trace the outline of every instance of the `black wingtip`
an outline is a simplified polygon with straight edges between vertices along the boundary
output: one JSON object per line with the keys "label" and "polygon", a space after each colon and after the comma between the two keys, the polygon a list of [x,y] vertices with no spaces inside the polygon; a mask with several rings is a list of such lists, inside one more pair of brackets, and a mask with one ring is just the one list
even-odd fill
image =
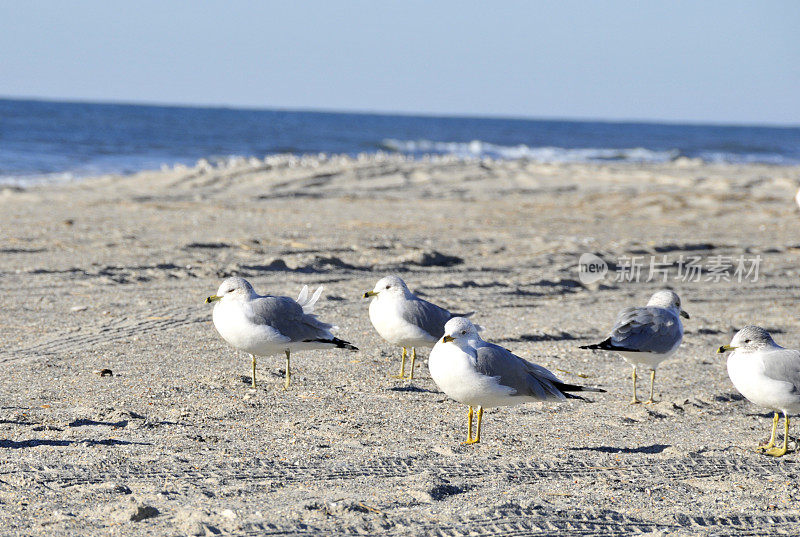
{"label": "black wingtip", "polygon": [[568,398],[582,398],[579,396],[572,395],[568,392],[593,392],[604,393],[607,391],[600,388],[562,383],[553,383],[554,386],[560,391]]}
{"label": "black wingtip", "polygon": [[564,393],[563,395],[568,399],[572,399],[584,401],[587,401],[587,399],[581,396],[572,394],[570,393]]}
{"label": "black wingtip", "polygon": [[356,351],[360,350],[357,347],[346,341],[338,338],[334,338],[332,341],[336,346],[338,348],[342,348],[350,350]]}
{"label": "black wingtip", "polygon": [[317,342],[334,344],[338,348],[342,348],[355,351],[359,350],[357,347],[346,341],[335,337],[332,339],[308,339],[303,342]]}
{"label": "black wingtip", "polygon": [[[586,401],[587,403],[591,403],[592,401],[583,397],[576,395],[573,393],[566,392],[562,392],[567,399],[578,399],[582,401]],[[595,392],[606,393],[606,391],[598,388],[583,388],[580,392]]]}
{"label": "black wingtip", "polygon": [[579,348],[583,349],[598,350],[613,350],[614,346],[611,342],[611,338],[610,337],[605,340],[599,343],[579,346]]}
{"label": "black wingtip", "polygon": [[599,350],[616,351],[639,352],[637,349],[632,349],[615,345],[612,342],[610,337],[605,340],[599,343],[587,345],[579,346],[580,349]]}

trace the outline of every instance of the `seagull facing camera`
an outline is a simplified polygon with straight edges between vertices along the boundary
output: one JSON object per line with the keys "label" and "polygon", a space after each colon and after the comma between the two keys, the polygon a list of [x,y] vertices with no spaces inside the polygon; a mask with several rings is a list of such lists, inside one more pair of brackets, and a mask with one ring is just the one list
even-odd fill
{"label": "seagull facing camera", "polygon": [[[776,457],[787,454],[790,421],[789,414],[800,412],[800,351],[784,348],[777,344],[766,330],[760,327],[751,325],[743,328],[736,333],[728,345],[723,345],[716,351],[721,354],[732,351],[727,360],[727,368],[730,379],[736,388],[743,396],[756,405],[770,409],[774,412],[772,430],[768,444],[758,446],[757,450]],[[784,439],[781,447],[775,446],[776,432],[780,417],[779,412],[784,415]]]}

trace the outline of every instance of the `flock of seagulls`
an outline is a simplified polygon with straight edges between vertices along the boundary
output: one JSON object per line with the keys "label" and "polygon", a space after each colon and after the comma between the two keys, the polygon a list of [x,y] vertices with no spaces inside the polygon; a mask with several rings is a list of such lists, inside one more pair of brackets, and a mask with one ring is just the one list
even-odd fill
{"label": "flock of seagulls", "polygon": [[[479,333],[483,329],[468,318],[472,313],[456,314],[416,296],[399,276],[387,276],[378,281],[372,290],[363,294],[364,298],[370,298],[369,315],[374,328],[383,339],[402,350],[399,378],[413,379],[417,348],[432,347],[429,358],[429,372],[436,385],[451,399],[468,406],[467,445],[479,442],[484,409],[534,402],[582,399],[579,392],[605,392],[599,388],[565,383],[546,368],[528,361],[501,346],[483,340]],[[297,351],[332,348],[358,350],[354,345],[332,335],[336,327],[317,318],[313,311],[322,291],[321,286],[310,296],[306,285],[296,300],[283,296],[259,295],[245,278],[233,277],[223,281],[216,294],[207,298],[206,303],[214,303],[213,323],[222,338],[235,348],[250,354],[252,361],[252,387],[256,388],[256,356],[286,355],[284,390],[290,386],[290,355]],[[758,447],[759,451],[775,457],[787,454],[789,435],[789,414],[800,411],[800,351],[786,349],[776,344],[765,329],[747,325],[735,335],[730,344],[719,347],[718,353],[732,351],[727,363],[728,373],[736,389],[751,402],[774,411],[772,434],[768,444]],[[645,306],[624,308],[619,314],[609,336],[599,343],[580,347],[586,349],[616,352],[633,366],[633,404],[640,403],[636,390],[637,371],[642,368],[650,371],[650,397],[644,403],[653,404],[655,375],[658,366],[677,351],[683,339],[682,318],[689,319],[677,294],[670,290],[660,290],[653,295]],[[776,433],[781,413],[784,418],[783,445],[776,447]],[[411,361],[407,378],[405,371],[409,348],[411,352]]]}

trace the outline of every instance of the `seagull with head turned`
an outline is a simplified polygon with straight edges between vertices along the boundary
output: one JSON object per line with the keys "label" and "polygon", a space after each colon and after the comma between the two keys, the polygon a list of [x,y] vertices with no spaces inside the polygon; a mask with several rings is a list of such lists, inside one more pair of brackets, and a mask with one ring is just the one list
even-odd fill
{"label": "seagull with head turned", "polygon": [[[800,351],[782,347],[774,341],[768,331],[758,326],[746,326],[735,334],[730,344],[721,346],[717,352],[722,353],[733,351],[727,360],[727,368],[729,376],[735,387],[743,396],[756,405],[770,409],[774,412],[772,429],[769,442],[765,445],[758,446],[758,450],[775,457],[783,456],[787,453],[789,433],[789,414],[800,412]],[[776,432],[780,417],[779,412],[784,416],[784,439],[781,447],[775,446]]]}
{"label": "seagull with head turned", "polygon": [[456,314],[418,297],[410,290],[402,279],[394,275],[384,277],[376,283],[373,290],[364,293],[363,298],[372,298],[369,308],[370,320],[380,336],[391,344],[402,347],[401,369],[397,378],[405,378],[405,363],[407,355],[407,348],[411,348],[411,364],[408,379],[413,379],[417,347],[431,347],[443,336],[445,323],[455,317],[465,317],[473,314]]}
{"label": "seagull with head turned", "polygon": [[[564,401],[569,398],[582,399],[570,392],[605,392],[601,389],[564,383],[546,368],[527,361],[501,346],[484,341],[475,326],[469,319],[456,317],[447,322],[444,331],[444,335],[436,344],[430,354],[429,369],[434,382],[449,397],[468,406],[467,445],[480,442],[481,423],[484,409],[494,407],[515,405],[527,402]],[[475,407],[477,411],[476,431],[473,437],[473,417]]]}
{"label": "seagull with head turned", "polygon": [[656,292],[644,307],[629,307],[622,310],[619,314],[609,337],[600,343],[579,347],[585,349],[616,351],[628,362],[632,365],[633,396],[631,404],[639,403],[636,392],[637,367],[642,366],[650,370],[650,398],[644,403],[649,404],[654,403],[654,383],[656,370],[659,365],[677,351],[681,343],[683,335],[683,328],[680,317],[689,318],[689,314],[682,310],[679,296],[673,291],[667,289]]}
{"label": "seagull with head turned", "polygon": [[335,348],[358,350],[355,346],[334,336],[330,331],[337,327],[321,321],[313,314],[314,307],[323,290],[322,285],[309,298],[308,287],[304,286],[297,300],[283,296],[258,295],[248,281],[240,277],[232,277],[223,281],[216,294],[208,297],[206,303],[216,303],[213,310],[213,322],[220,335],[231,345],[250,354],[252,359],[252,387],[256,388],[256,356],[286,355],[285,384],[283,388],[288,389],[290,382],[290,355],[292,351]]}

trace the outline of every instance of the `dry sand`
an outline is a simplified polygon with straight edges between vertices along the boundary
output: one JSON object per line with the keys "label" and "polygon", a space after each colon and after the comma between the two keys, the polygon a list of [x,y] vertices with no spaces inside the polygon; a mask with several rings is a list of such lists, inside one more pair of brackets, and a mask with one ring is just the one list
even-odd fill
{"label": "dry sand", "polygon": [[[775,460],[752,451],[768,435],[771,419],[737,394],[715,349],[746,323],[765,325],[784,346],[800,347],[798,304],[799,211],[792,198],[800,181],[800,168],[707,165],[685,160],[663,165],[548,165],[519,161],[408,160],[379,156],[359,159],[274,157],[263,161],[237,161],[223,168],[197,167],[0,192],[2,324],[2,414],[0,421],[0,534],[11,535],[389,534],[394,535],[603,535],[633,533],[681,535],[797,534],[800,530],[800,467],[794,454]],[[370,325],[362,293],[389,272],[399,274],[423,296],[455,310],[475,310],[485,338],[560,373],[565,380],[605,387],[588,402],[525,405],[486,412],[481,444],[464,447],[466,409],[438,392],[423,362],[413,383],[394,380],[400,351],[381,341]],[[655,406],[630,406],[630,369],[618,356],[579,350],[577,346],[604,337],[621,307],[644,303],[661,281],[615,282],[613,271],[601,284],[581,285],[575,266],[583,252],[595,252],[610,262],[634,255],[677,263],[681,256],[761,256],[758,282],[680,281],[672,267],[669,284],[679,292],[691,316],[680,352],[659,369]],[[341,326],[338,335],[361,347],[361,352],[310,352],[294,356],[292,389],[282,391],[282,359],[260,359],[260,388],[249,390],[249,359],[228,347],[215,332],[205,298],[230,274],[244,275],[260,292],[296,296],[303,284],[325,286],[319,316]],[[114,376],[93,373],[107,367]]]}

